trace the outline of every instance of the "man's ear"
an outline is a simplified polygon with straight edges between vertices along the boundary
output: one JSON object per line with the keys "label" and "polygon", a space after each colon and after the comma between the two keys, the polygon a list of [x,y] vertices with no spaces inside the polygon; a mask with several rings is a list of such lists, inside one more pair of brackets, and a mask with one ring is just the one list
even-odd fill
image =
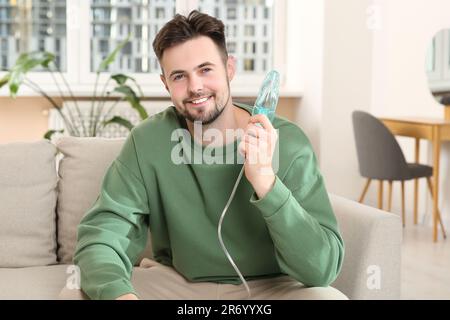
{"label": "man's ear", "polygon": [[164,74],[160,74],[160,78],[164,85],[166,90],[170,93],[169,89],[168,88]]}
{"label": "man's ear", "polygon": [[231,81],[234,77],[236,70],[236,58],[233,56],[229,55],[227,59],[227,73],[229,81]]}

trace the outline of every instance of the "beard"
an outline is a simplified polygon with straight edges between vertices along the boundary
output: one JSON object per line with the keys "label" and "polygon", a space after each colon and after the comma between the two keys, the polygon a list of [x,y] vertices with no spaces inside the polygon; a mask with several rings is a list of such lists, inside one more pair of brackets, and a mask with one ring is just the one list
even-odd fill
{"label": "beard", "polygon": [[231,97],[230,88],[229,82],[227,81],[228,96],[225,101],[219,101],[216,99],[217,95],[210,92],[202,92],[191,95],[188,99],[184,100],[184,103],[191,100],[204,96],[210,96],[214,99],[215,105],[214,103],[213,109],[207,112],[206,108],[200,111],[198,110],[191,110],[185,107],[179,111],[182,116],[193,123],[196,122],[200,122],[204,125],[208,125],[214,122],[223,112]]}
{"label": "beard", "polygon": [[226,104],[221,104],[216,102],[213,108],[209,113],[203,112],[200,115],[197,111],[195,114],[189,110],[185,109],[183,115],[186,119],[194,123],[195,122],[200,122],[204,125],[208,125],[212,123],[221,115],[225,108]]}

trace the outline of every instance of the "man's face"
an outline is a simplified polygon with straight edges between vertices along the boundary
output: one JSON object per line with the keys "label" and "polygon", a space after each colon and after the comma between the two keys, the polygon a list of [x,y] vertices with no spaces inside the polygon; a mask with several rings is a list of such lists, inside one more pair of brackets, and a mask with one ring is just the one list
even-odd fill
{"label": "man's face", "polygon": [[213,41],[209,37],[201,36],[165,50],[161,62],[161,66],[163,70],[162,80],[171,97],[172,101],[179,112],[187,119],[193,122],[200,121],[204,124],[209,124],[216,120],[230,101],[230,88],[229,83],[234,75],[235,66],[234,59],[229,57],[225,66],[219,50]]}

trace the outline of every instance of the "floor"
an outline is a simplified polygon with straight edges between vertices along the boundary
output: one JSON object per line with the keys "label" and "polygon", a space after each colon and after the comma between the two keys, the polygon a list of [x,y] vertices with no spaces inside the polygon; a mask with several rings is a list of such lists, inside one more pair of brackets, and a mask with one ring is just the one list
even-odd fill
{"label": "floor", "polygon": [[446,230],[448,235],[447,239],[443,239],[441,231],[438,243],[433,243],[432,238],[432,228],[428,226],[407,224],[404,229],[402,249],[402,299],[450,299],[450,231],[448,225]]}

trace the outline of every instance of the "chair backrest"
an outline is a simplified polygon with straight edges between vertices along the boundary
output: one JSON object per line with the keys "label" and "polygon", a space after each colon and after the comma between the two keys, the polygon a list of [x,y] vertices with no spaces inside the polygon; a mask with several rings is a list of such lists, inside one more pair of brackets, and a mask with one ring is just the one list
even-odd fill
{"label": "chair backrest", "polygon": [[403,153],[395,137],[381,121],[367,112],[359,111],[354,111],[352,115],[357,154],[359,165],[359,170],[361,175],[368,178],[383,180],[405,180],[408,176],[408,167]]}

